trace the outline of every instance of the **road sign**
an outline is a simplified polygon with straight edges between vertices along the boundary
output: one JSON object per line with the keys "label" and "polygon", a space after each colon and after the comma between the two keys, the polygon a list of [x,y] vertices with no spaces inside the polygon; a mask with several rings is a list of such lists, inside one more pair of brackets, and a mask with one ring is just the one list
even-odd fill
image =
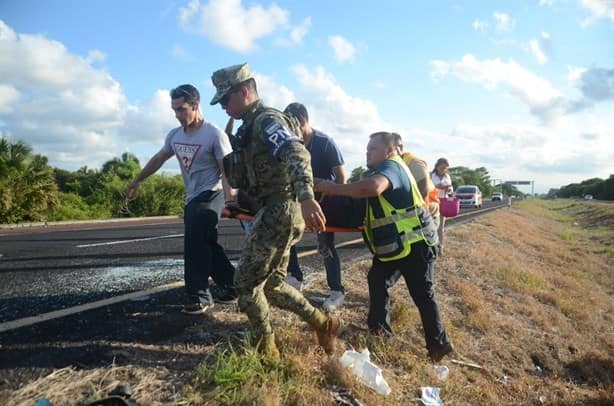
{"label": "road sign", "polygon": [[515,185],[531,185],[532,183],[532,181],[505,181],[506,184]]}

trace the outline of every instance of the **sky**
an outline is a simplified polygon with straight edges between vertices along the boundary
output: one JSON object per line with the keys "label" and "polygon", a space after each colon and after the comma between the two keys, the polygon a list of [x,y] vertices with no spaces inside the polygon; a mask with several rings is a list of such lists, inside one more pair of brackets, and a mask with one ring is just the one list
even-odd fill
{"label": "sky", "polygon": [[[138,157],[142,165],[161,148],[167,132],[178,124],[170,107],[169,90],[182,83],[192,83],[201,91],[201,109],[206,119],[223,129],[228,117],[219,105],[208,105],[214,91],[210,78],[215,69],[247,62],[255,76],[262,100],[279,110],[295,100],[306,105],[312,126],[334,138],[344,157],[348,172],[364,163],[369,133],[394,130],[403,136],[405,147],[433,165],[438,158],[446,157],[452,166],[485,167],[494,181],[532,181],[537,193],[594,177],[607,178],[614,173],[614,0],[422,1],[277,0],[138,0],[130,1],[24,0],[0,2],[0,135],[12,141],[24,141],[38,154],[48,156],[50,165],[67,170],[100,169],[103,163],[128,151]],[[179,166],[173,158],[161,170],[178,174]]]}

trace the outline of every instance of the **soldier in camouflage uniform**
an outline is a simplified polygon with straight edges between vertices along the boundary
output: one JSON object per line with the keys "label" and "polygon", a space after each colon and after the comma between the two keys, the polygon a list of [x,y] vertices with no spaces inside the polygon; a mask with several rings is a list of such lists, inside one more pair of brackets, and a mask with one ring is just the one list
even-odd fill
{"label": "soldier in camouflage uniform", "polygon": [[269,302],[277,307],[292,311],[310,324],[317,334],[320,345],[330,354],[334,349],[334,341],[341,328],[341,322],[335,315],[327,316],[310,304],[300,292],[284,282],[289,258],[289,248],[299,241],[306,226],[315,231],[324,231],[326,219],[313,194],[313,180],[310,165],[310,157],[302,142],[299,124],[295,119],[265,105],[260,101],[255,82],[246,63],[221,69],[213,73],[212,80],[217,92],[211,101],[212,105],[219,103],[228,115],[243,122],[236,135],[232,137],[233,153],[224,158],[225,165],[231,185],[244,191],[257,202],[258,208],[238,266],[235,282],[239,297],[239,308],[248,315],[253,341],[260,351],[268,357],[277,360],[279,356],[269,318]]}

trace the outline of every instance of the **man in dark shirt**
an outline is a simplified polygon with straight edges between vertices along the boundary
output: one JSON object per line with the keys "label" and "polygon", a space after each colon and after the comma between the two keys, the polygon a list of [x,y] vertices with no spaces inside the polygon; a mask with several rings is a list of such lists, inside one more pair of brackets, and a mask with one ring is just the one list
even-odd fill
{"label": "man in dark shirt", "polygon": [[[307,109],[302,103],[290,103],[283,112],[293,115],[299,121],[303,135],[304,144],[311,155],[311,167],[314,178],[333,181],[337,183],[342,184],[346,182],[346,173],[342,155],[332,138],[310,126]],[[344,302],[345,290],[341,280],[341,270],[339,257],[335,247],[334,233],[325,232],[317,234],[318,246],[318,251],[323,258],[327,276],[327,282],[331,292],[329,297],[324,301],[323,306],[327,311],[334,311],[340,308]],[[303,274],[298,263],[296,248],[292,246],[287,281],[300,290],[303,279]]]}

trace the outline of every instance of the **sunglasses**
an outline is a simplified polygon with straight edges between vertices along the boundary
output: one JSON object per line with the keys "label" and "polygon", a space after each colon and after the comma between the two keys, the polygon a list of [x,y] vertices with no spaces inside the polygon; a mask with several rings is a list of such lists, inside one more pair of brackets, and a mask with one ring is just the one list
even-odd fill
{"label": "sunglasses", "polygon": [[188,96],[189,98],[193,98],[194,96],[193,94],[189,92],[185,89],[181,87],[176,87],[178,88],[174,88],[171,93],[171,97],[175,99],[181,97],[182,97],[182,95]]}
{"label": "sunglasses", "polygon": [[221,98],[219,102],[222,107],[224,107],[228,105],[230,97],[232,94],[237,92],[240,90],[240,86],[239,88],[233,87]]}

